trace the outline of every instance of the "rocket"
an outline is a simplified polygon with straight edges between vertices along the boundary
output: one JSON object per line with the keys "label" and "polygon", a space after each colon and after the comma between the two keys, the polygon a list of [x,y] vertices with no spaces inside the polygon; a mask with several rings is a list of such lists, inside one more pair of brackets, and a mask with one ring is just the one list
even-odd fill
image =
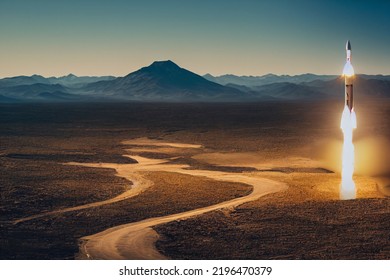
{"label": "rocket", "polygon": [[353,109],[353,81],[354,71],[353,67],[351,63],[351,45],[349,39],[346,44],[346,63],[344,67],[343,73],[345,80],[345,104],[348,108],[351,113]]}
{"label": "rocket", "polygon": [[341,124],[341,128],[344,130],[347,126],[351,126],[351,128],[356,128],[356,115],[354,109],[353,83],[354,75],[354,69],[351,62],[351,54],[352,50],[350,41],[348,40],[346,44],[346,62],[344,66],[343,73],[344,78],[345,82],[345,104]]}
{"label": "rocket", "polygon": [[351,46],[350,41],[347,41],[346,46],[346,61],[343,72],[345,83],[345,102],[341,120],[341,128],[343,132],[344,138],[342,158],[342,180],[340,192],[340,197],[343,199],[351,199],[356,198],[356,188],[353,180],[354,166],[354,159],[353,130],[357,127],[356,122],[356,116],[354,106],[353,84],[354,74],[354,70],[351,61]]}

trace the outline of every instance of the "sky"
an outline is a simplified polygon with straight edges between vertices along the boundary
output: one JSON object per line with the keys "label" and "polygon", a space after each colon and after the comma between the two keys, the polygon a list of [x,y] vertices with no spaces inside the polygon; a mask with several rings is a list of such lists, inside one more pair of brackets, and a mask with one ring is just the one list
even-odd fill
{"label": "sky", "polygon": [[336,1],[243,0],[237,1],[223,0],[163,0],[114,0],[108,1],[70,0],[62,1],[34,0],[0,0],[0,77],[39,74],[45,76],[61,76],[69,74],[96,76],[106,75],[123,76],[157,60],[172,60],[180,66],[202,75],[208,73],[215,75],[229,74],[242,75],[263,75],[268,73],[293,75],[305,73],[326,74],[338,74],[342,72],[345,60],[345,42],[350,39],[352,47],[352,61],[356,73],[377,74],[390,74],[390,37],[389,33],[390,19],[390,1]]}

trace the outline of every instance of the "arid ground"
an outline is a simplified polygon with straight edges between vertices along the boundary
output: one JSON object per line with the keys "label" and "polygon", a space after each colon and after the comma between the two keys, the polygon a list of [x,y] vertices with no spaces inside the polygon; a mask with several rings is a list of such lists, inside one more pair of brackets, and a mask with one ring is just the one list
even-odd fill
{"label": "arid ground", "polygon": [[[339,197],[342,134],[339,127],[342,108],[341,102],[268,102],[248,104],[209,104],[203,103],[181,104],[128,103],[0,105],[0,171],[1,203],[0,234],[0,259],[142,258],[207,259],[390,259],[390,220],[389,179],[390,101],[378,100],[357,107],[358,128],[355,132],[356,172],[357,199],[342,201]],[[125,238],[132,233],[131,243]]]}

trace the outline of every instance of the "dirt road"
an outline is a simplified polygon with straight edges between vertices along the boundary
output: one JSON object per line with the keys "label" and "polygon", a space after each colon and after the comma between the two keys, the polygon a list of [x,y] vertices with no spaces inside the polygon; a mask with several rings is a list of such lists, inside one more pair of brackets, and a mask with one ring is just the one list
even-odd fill
{"label": "dirt road", "polygon": [[165,259],[166,257],[160,254],[156,249],[154,245],[159,236],[151,227],[177,220],[185,219],[223,208],[232,208],[244,203],[255,200],[267,194],[283,190],[287,188],[286,184],[266,179],[257,177],[252,174],[228,173],[216,171],[198,170],[188,170],[186,165],[161,164],[162,160],[147,159],[140,157],[132,157],[138,161],[140,165],[138,170],[151,171],[163,171],[180,173],[195,176],[202,176],[221,181],[245,183],[253,186],[253,190],[249,195],[224,202],[214,205],[176,214],[152,218],[137,222],[122,225],[111,228],[99,233],[82,238],[82,243],[80,249],[79,259]]}

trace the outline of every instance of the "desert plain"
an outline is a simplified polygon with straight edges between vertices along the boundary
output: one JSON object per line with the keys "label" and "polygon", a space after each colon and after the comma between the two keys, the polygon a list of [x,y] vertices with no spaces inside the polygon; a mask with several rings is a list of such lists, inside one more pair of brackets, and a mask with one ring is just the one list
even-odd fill
{"label": "desert plain", "polygon": [[0,104],[0,159],[1,179],[0,258],[5,259],[390,259],[390,169],[388,164],[390,132],[390,102],[376,99],[356,107],[358,127],[354,133],[356,199],[340,200],[342,135],[340,121],[343,103],[338,100],[318,101],[271,101],[248,103],[113,103]]}

